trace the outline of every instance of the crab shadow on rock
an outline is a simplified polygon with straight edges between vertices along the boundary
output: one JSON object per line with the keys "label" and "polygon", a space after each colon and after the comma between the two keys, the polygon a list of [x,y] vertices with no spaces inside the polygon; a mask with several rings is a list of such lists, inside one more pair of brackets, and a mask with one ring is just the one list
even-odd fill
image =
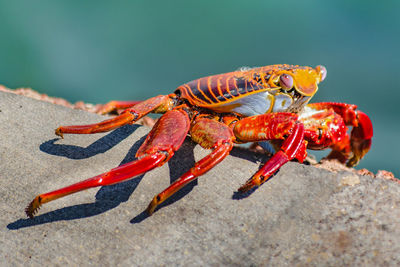
{"label": "crab shadow on rock", "polygon": [[[180,177],[195,164],[195,159],[193,153],[194,148],[197,144],[192,141],[188,136],[181,147],[169,161],[170,177],[170,184],[171,184]],[[256,163],[265,162],[270,158],[265,154],[257,152],[253,152],[248,149],[241,147],[234,147],[230,153],[231,156],[247,160]],[[201,179],[201,176],[185,186],[157,207],[156,211],[179,200],[189,193],[198,183],[198,179]],[[239,200],[245,198],[251,195],[256,189],[255,188],[245,193],[241,193],[237,191],[233,192],[232,199]],[[131,224],[139,223],[148,217],[149,217],[145,209],[144,211],[131,220]],[[245,180],[251,177],[244,177]],[[223,160],[220,164],[224,164]]]}
{"label": "crab shadow on rock", "polygon": [[[95,196],[95,202],[91,203],[87,203],[66,207],[37,216],[33,219],[20,219],[7,225],[7,228],[11,230],[64,220],[74,220],[94,216],[100,214],[116,207],[121,203],[127,201],[140,182],[144,174],[129,180],[118,184],[101,187]],[[40,145],[40,150],[49,154],[75,159],[81,159],[94,156],[99,153],[103,153],[119,143],[133,132],[140,126],[134,125],[127,125],[113,131],[85,148],[73,145],[53,144],[57,139],[53,139],[45,142]],[[187,140],[175,154],[173,158],[168,162],[170,171],[170,183],[172,183],[177,179],[188,169],[193,166],[195,162],[193,153],[194,143]],[[146,134],[132,146],[120,165],[130,162],[136,159],[135,154],[146,138]],[[191,191],[196,182],[194,181],[181,190],[162,205],[161,207],[172,203],[178,200]],[[148,216],[139,215],[135,218],[141,217],[140,221]],[[152,196],[148,196],[150,201]]]}
{"label": "crab shadow on rock", "polygon": [[[71,220],[80,219],[97,215],[117,207],[120,203],[128,201],[130,197],[140,182],[144,174],[129,180],[118,184],[101,187],[95,196],[95,202],[75,205],[48,212],[37,216],[33,219],[20,219],[7,225],[7,228],[11,230],[64,220]],[[99,139],[87,147],[82,147],[73,145],[57,144],[53,144],[57,139],[53,139],[45,142],[40,145],[40,150],[48,154],[65,157],[72,159],[82,159],[91,157],[109,150],[131,134],[140,126],[136,125],[127,125],[113,131]],[[196,164],[193,151],[196,144],[187,137],[181,148],[175,154],[168,163],[170,175],[170,185]],[[157,210],[174,203],[182,198],[190,192],[197,183],[197,179],[184,187],[159,206]],[[234,148],[231,152],[232,156],[241,158],[255,162],[266,156],[261,155],[255,156],[254,153],[244,149]],[[120,164],[122,165],[131,161],[135,160],[135,154],[146,138],[146,134],[132,146],[127,154]],[[144,210],[134,218],[130,222],[134,224],[139,223],[148,217],[147,211]],[[235,198],[236,193],[235,191],[233,198]],[[148,196],[150,201],[152,196]],[[247,197],[248,195],[241,197]]]}
{"label": "crab shadow on rock", "polygon": [[[108,134],[102,137],[93,143],[86,147],[82,147],[73,145],[63,144],[56,144],[54,143],[61,138],[55,138],[45,142],[40,145],[40,150],[48,154],[64,157],[72,159],[83,159],[88,158],[107,151],[119,143],[126,138],[141,126],[139,125],[126,125],[116,129]],[[144,140],[136,147],[136,143],[133,148],[137,147],[135,151],[136,151]],[[125,158],[121,164],[128,162]]]}
{"label": "crab shadow on rock", "polygon": [[[122,202],[126,202],[134,191],[144,175],[142,175],[128,181],[113,185],[101,187],[95,196],[95,202],[76,205],[63,208],[56,210],[37,216],[33,219],[20,219],[7,225],[7,228],[13,230],[56,221],[82,219],[80,218],[90,217],[107,211],[116,207]],[[74,159],[81,159],[91,157],[99,153],[103,153],[119,143],[140,126],[136,125],[128,125],[117,129],[96,141],[92,144],[85,148],[72,145],[65,145],[53,144],[57,139],[53,139],[45,142],[40,145],[40,150],[49,154]],[[144,141],[146,136],[144,136],[132,146],[125,157],[120,164],[121,165],[134,160],[136,152],[140,146]],[[83,176],[82,180],[88,178]]]}

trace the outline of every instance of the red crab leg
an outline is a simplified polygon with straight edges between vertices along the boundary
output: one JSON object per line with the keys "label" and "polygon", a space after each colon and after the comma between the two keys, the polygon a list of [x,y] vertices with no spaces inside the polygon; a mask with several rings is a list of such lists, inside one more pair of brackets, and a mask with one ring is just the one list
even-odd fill
{"label": "red crab leg", "polygon": [[36,213],[42,204],[46,203],[59,198],[84,190],[94,187],[109,185],[118,183],[146,172],[162,164],[167,155],[160,153],[144,157],[139,160],[122,165],[107,172],[85,180],[60,189],[36,196],[32,202],[27,207],[25,211],[28,217],[33,218]]}
{"label": "red crab leg", "polygon": [[241,192],[246,192],[255,186],[259,186],[267,180],[282,166],[289,161],[295,158],[302,162],[306,156],[306,143],[304,140],[304,125],[297,121],[297,115],[292,113],[270,113],[243,119],[236,124],[234,130],[235,136],[241,141],[261,141],[277,139],[285,139],[279,151],[274,154],[257,173],[242,186],[238,190]]}
{"label": "red crab leg", "polygon": [[143,101],[111,101],[106,104],[100,107],[97,113],[102,114],[106,114],[110,113],[115,110],[122,109],[126,109],[132,107],[137,104]]}
{"label": "red crab leg", "polygon": [[142,174],[154,168],[162,165],[172,157],[175,151],[179,149],[185,138],[188,132],[190,124],[188,116],[184,111],[177,110],[173,110],[168,112],[159,119],[136,154],[138,160],[122,165],[107,172],[66,187],[47,193],[39,195],[31,202],[25,210],[28,217],[33,218],[33,217],[42,204],[59,198],[71,194],[94,187],[116,184]]}
{"label": "red crab leg", "polygon": [[203,118],[196,121],[190,132],[193,140],[198,143],[204,148],[212,148],[213,150],[211,153],[199,161],[187,172],[162,192],[155,196],[148,206],[147,211],[150,216],[153,213],[157,206],[159,205],[183,187],[193,180],[207,172],[224,159],[230,152],[233,146],[233,134],[231,129],[225,125],[216,121],[209,119]]}
{"label": "red crab leg", "polygon": [[104,132],[109,131],[124,125],[132,123],[151,112],[165,112],[172,109],[174,104],[170,96],[160,95],[141,102],[137,104],[131,108],[125,110],[118,116],[114,118],[103,121],[99,123],[84,125],[60,126],[55,131],[56,135],[63,137],[63,133],[74,134],[88,134]]}
{"label": "red crab leg", "polygon": [[356,110],[357,107],[358,106],[344,103],[323,102],[319,103],[315,103],[307,105],[309,107],[318,110],[330,109],[331,108],[338,114],[342,117],[346,125],[354,126],[351,132],[350,143],[353,154],[353,157],[347,162],[347,166],[351,167],[357,165],[360,160],[369,150],[371,146],[373,134],[373,128],[372,123],[369,117],[362,111]]}

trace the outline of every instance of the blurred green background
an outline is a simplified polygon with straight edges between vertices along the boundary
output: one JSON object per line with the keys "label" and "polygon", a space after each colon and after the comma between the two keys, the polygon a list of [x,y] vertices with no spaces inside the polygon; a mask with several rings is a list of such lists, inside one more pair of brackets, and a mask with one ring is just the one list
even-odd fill
{"label": "blurred green background", "polygon": [[167,94],[183,83],[203,76],[231,71],[243,66],[258,66],[283,63],[315,66],[321,63],[327,67],[329,74],[312,101],[336,101],[356,104],[371,117],[375,129],[372,149],[358,167],[372,170],[385,169],[393,172],[399,178],[400,168],[398,153],[400,149],[398,136],[400,128],[398,111],[400,91],[398,84],[400,61],[400,0],[375,1],[369,0],[292,0],[260,1],[252,0],[240,1],[228,0],[130,1],[79,1],[75,0],[61,1],[6,1],[0,0],[0,83],[10,88],[29,87],[52,96],[62,97],[73,102],[80,100],[93,103],[104,103],[110,100],[138,100],[161,94]]}

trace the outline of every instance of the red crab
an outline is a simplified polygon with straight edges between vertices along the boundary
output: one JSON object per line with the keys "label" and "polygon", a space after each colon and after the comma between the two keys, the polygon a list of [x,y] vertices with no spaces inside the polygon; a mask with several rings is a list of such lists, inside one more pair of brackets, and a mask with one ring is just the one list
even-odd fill
{"label": "red crab", "polygon": [[[321,103],[307,104],[318,88],[318,84],[326,78],[326,68],[320,65],[315,68],[292,65],[273,65],[256,68],[243,68],[237,71],[201,78],[179,86],[174,93],[167,95],[160,95],[141,102],[135,101],[113,101],[104,106],[103,111],[107,113],[115,109],[127,108],[118,116],[95,124],[72,126],[61,126],[54,131],[63,138],[63,134],[89,134],[109,131],[126,124],[131,124],[149,113],[164,113],[151,130],[145,141],[136,153],[137,160],[125,164],[99,175],[66,187],[47,193],[39,195],[29,204],[25,211],[31,219],[42,204],[73,193],[93,187],[115,184],[142,174],[166,163],[180,147],[188,134],[193,140],[204,148],[212,150],[210,154],[199,161],[193,167],[161,193],[155,196],[146,209],[151,216],[157,206],[188,183],[208,171],[225,158],[230,152],[234,143],[259,142],[270,141],[277,151],[238,191],[244,192],[262,184],[284,164],[293,159],[303,162],[307,154],[306,149],[333,149],[328,157],[337,159],[349,166],[355,166],[370,148],[373,132],[372,123],[366,114],[357,110],[355,105],[340,103]],[[349,137],[347,125],[353,127]]]}

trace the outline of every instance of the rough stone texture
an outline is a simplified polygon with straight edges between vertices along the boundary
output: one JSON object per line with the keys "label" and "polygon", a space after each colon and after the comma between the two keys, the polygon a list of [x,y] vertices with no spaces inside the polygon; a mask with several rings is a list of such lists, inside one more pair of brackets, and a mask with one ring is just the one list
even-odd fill
{"label": "rough stone texture", "polygon": [[136,125],[126,126],[109,133],[92,135],[68,135],[62,140],[54,136],[54,129],[60,125],[91,123],[104,119],[102,116],[51,104],[0,91],[0,196],[3,201],[0,205],[1,231],[0,262],[11,266],[30,265],[117,265],[121,266],[134,265],[235,265],[239,266],[264,265],[310,265],[327,266],[360,265],[365,266],[400,265],[400,185],[393,181],[363,176],[355,178],[353,173],[343,171],[336,173],[296,163],[287,163],[275,177],[251,194],[243,196],[234,191],[257,170],[260,158],[247,151],[235,149],[225,161],[174,196],[150,218],[143,212],[153,196],[174,181],[207,152],[188,140],[169,163],[158,169],[124,183],[112,186],[92,189],[45,204],[34,220],[25,218],[24,209],[34,196],[95,175],[133,159],[149,128]]}
{"label": "rough stone texture", "polygon": [[4,92],[16,94],[26,96],[35,99],[51,103],[68,107],[72,108],[79,109],[95,113],[99,108],[100,105],[94,105],[89,103],[85,103],[81,101],[77,102],[73,104],[64,99],[55,97],[52,97],[45,94],[42,94],[30,88],[25,88],[9,89],[2,85],[0,85],[0,92]]}

